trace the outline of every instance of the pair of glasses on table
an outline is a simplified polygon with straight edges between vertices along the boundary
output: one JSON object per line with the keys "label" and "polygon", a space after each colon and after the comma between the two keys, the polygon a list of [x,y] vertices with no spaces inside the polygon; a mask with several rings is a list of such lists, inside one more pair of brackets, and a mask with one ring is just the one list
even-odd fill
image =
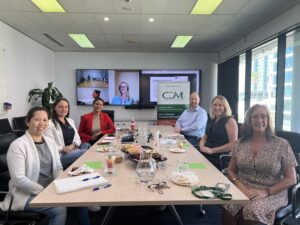
{"label": "pair of glasses on table", "polygon": [[153,192],[155,192],[157,190],[159,194],[163,194],[162,188],[163,189],[168,189],[170,188],[167,184],[166,182],[159,182],[161,183],[153,184],[149,185],[148,188]]}

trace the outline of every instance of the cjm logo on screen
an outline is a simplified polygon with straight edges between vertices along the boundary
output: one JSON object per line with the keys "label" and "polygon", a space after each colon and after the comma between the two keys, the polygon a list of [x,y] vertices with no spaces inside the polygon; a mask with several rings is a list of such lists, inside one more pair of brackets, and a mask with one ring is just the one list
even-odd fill
{"label": "cjm logo on screen", "polygon": [[183,92],[178,93],[176,92],[167,91],[162,93],[162,97],[165,99],[182,99],[183,97]]}

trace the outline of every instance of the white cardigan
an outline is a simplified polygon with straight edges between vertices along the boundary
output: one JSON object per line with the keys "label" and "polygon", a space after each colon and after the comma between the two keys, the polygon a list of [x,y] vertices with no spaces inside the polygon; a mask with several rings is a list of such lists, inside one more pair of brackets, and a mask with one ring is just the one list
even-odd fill
{"label": "white cardigan", "polygon": [[[11,178],[9,182],[9,193],[14,196],[14,200],[12,206],[12,210],[16,211],[20,210],[24,210],[25,205],[30,195],[36,195],[42,191],[44,187],[37,183],[38,181],[40,170],[40,162],[38,153],[36,147],[32,138],[30,134],[26,131],[24,135],[12,142],[8,150],[7,155],[7,160],[9,171]],[[51,153],[52,157],[52,167],[53,177],[56,178],[62,170],[62,167],[56,144],[55,142],[47,137],[43,136],[44,139]],[[0,207],[2,211],[7,211],[9,207],[10,198],[7,194],[3,202],[0,202]]]}
{"label": "white cardigan", "polygon": [[[56,127],[51,119],[49,122],[48,129],[46,130],[45,135],[51,138],[57,143],[60,154],[61,154],[64,147],[66,146],[64,142],[63,133],[61,128],[59,124],[58,123]],[[78,133],[77,129],[73,120],[69,118],[66,118],[66,119],[70,125],[71,125],[75,132],[75,133],[73,140],[73,144],[74,142],[78,145],[76,146],[80,146],[81,142],[80,137]]]}

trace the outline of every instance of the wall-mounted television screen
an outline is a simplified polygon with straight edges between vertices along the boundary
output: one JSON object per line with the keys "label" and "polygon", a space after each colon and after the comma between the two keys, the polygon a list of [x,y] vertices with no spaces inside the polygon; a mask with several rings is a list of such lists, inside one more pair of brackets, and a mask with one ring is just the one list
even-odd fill
{"label": "wall-mounted television screen", "polygon": [[201,70],[142,70],[141,73],[140,82],[140,86],[143,91],[140,94],[141,103],[144,104],[156,104],[157,100],[157,86],[158,82],[172,82],[189,81],[190,83],[190,92],[194,92],[195,91],[199,93],[200,91]]}
{"label": "wall-mounted television screen", "polygon": [[91,105],[95,97],[100,97],[104,100],[106,104],[115,105],[134,105],[139,104],[140,98],[139,80],[140,76],[140,71],[136,70],[121,70],[99,69],[77,69],[76,72],[77,96],[77,105]]}

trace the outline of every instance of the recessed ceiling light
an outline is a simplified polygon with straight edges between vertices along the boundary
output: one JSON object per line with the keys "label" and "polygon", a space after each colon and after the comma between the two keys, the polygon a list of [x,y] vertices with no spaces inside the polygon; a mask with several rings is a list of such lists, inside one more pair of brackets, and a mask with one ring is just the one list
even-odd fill
{"label": "recessed ceiling light", "polygon": [[85,34],[69,34],[69,35],[80,47],[85,48],[95,48],[93,44],[90,41]]}
{"label": "recessed ceiling light", "polygon": [[222,1],[223,0],[197,0],[197,1],[193,8],[191,12],[191,14],[212,14],[216,9]]}
{"label": "recessed ceiling light", "polygon": [[110,19],[111,18],[105,17],[104,16],[104,21],[109,21]]}
{"label": "recessed ceiling light", "polygon": [[174,41],[171,46],[171,48],[184,48],[187,44],[193,37],[194,36],[176,36],[175,40]]}
{"label": "recessed ceiling light", "polygon": [[62,6],[56,1],[58,0],[31,0],[41,11],[46,12],[66,12]]}
{"label": "recessed ceiling light", "polygon": [[149,22],[154,22],[154,18],[149,18]]}

